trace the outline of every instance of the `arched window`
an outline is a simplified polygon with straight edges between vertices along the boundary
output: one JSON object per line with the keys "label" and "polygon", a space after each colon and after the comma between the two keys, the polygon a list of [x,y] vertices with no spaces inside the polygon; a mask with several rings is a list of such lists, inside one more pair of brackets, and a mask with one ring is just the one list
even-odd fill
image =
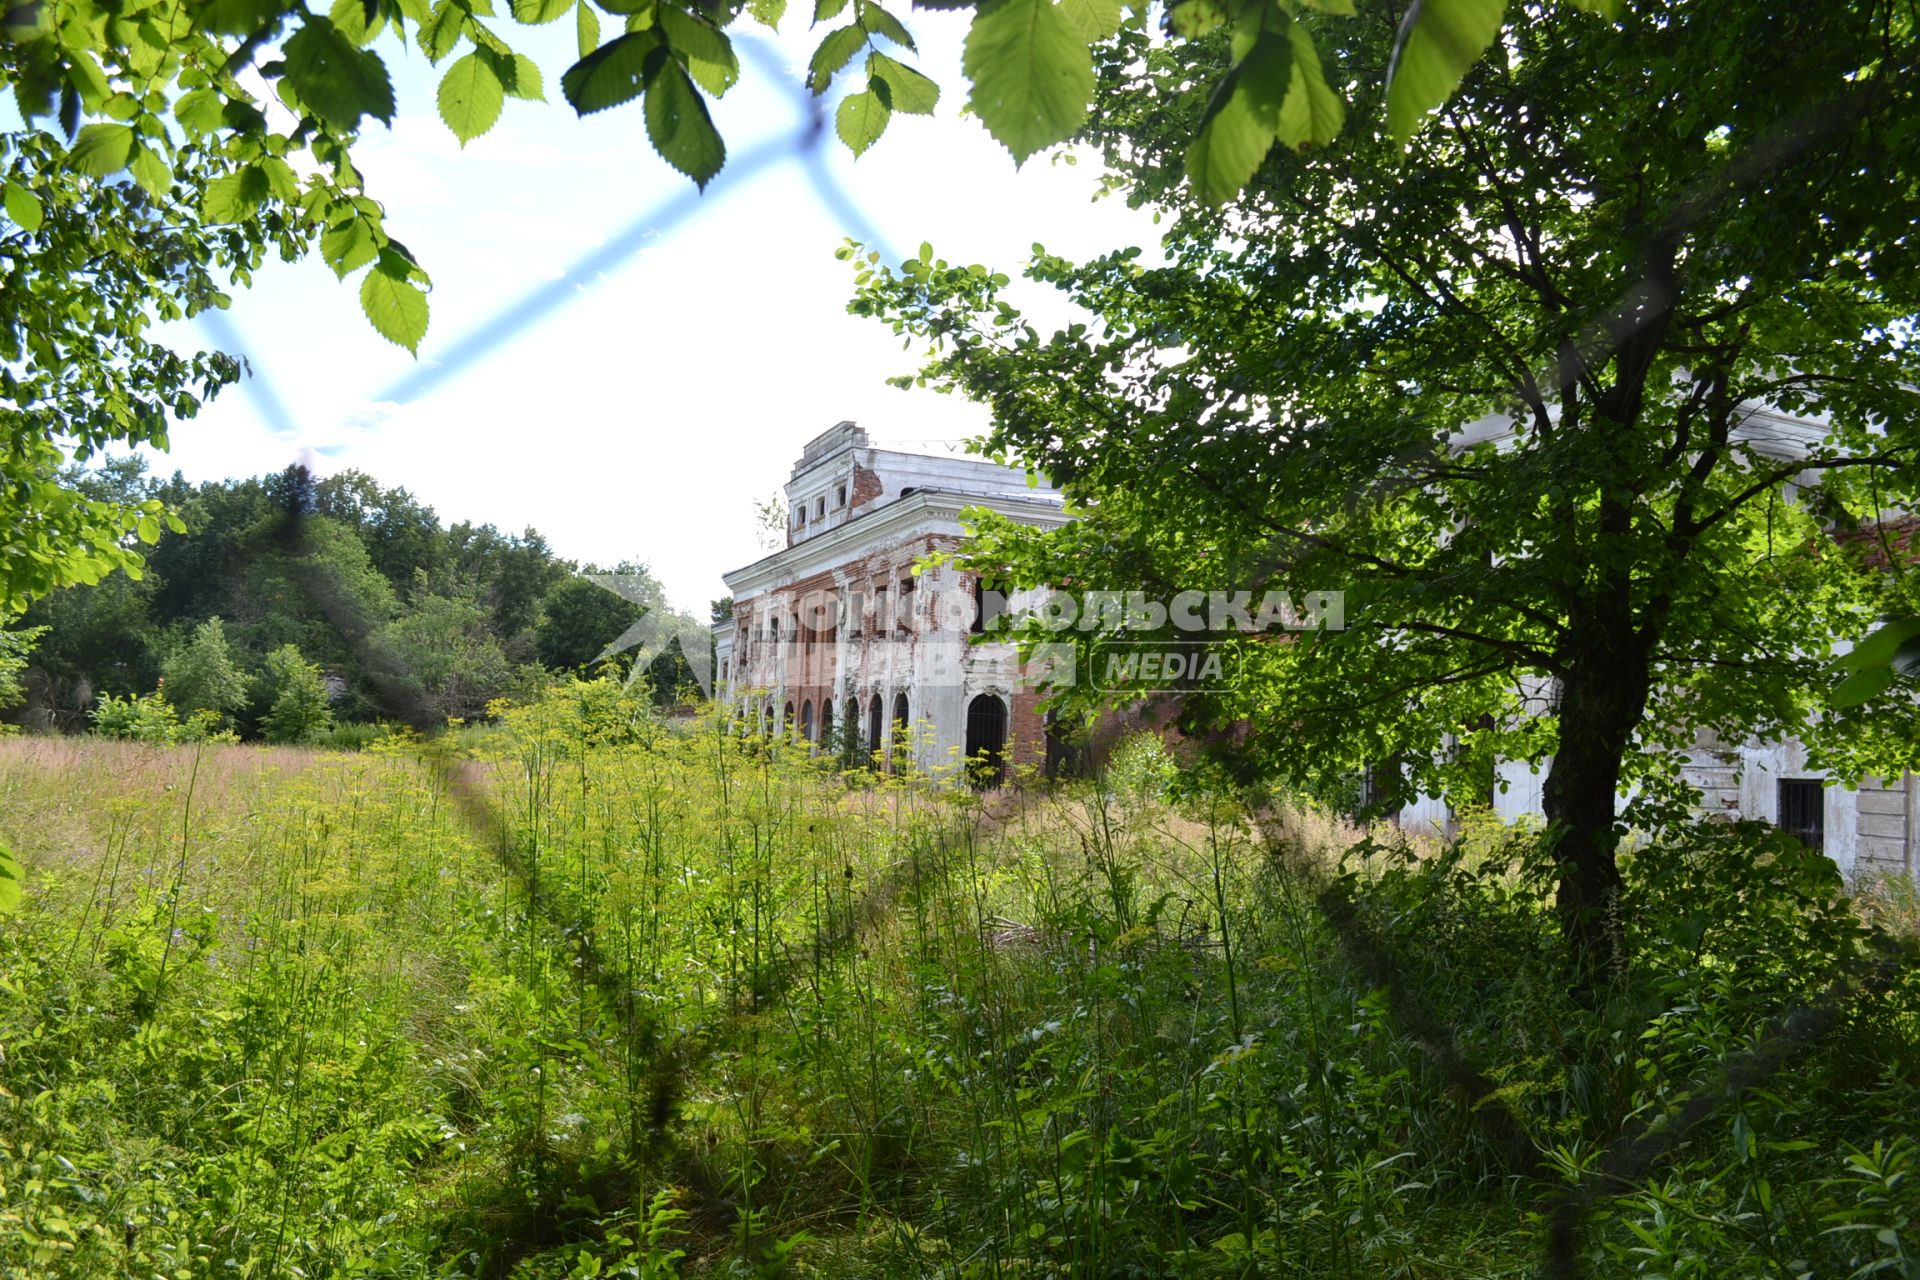
{"label": "arched window", "polygon": [[883,733],[883,697],[876,691],[869,701],[867,747],[869,752],[884,750]]}
{"label": "arched window", "polygon": [[790,736],[794,725],[794,704],[789,700],[784,706],[784,716],[780,727],[782,736]]}
{"label": "arched window", "polygon": [[801,739],[810,741],[813,736],[813,705],[811,700],[806,700],[802,706],[799,725],[799,735]]}
{"label": "arched window", "polygon": [[999,786],[1004,780],[1008,714],[1005,703],[995,695],[981,694],[968,704],[965,749],[969,781],[977,788],[986,789]]}
{"label": "arched window", "polygon": [[889,746],[889,758],[901,767],[905,766],[907,758],[910,717],[909,699],[904,691],[896,694],[893,705],[891,735]]}
{"label": "arched window", "polygon": [[836,745],[833,740],[835,727],[834,704],[830,698],[823,702],[819,737],[821,744],[831,749]]}

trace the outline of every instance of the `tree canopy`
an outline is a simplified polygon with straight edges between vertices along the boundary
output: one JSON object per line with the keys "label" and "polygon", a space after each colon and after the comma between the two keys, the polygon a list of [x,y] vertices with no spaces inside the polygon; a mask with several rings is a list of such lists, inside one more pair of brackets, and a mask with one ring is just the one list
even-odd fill
{"label": "tree canopy", "polygon": [[[369,123],[392,122],[397,106],[385,56],[412,45],[445,71],[437,95],[439,114],[464,145],[491,130],[511,98],[543,100],[549,75],[502,36],[510,26],[572,21],[578,58],[557,74],[561,94],[583,116],[640,99],[640,120],[657,153],[704,188],[728,154],[707,107],[742,77],[735,37],[748,22],[777,27],[786,0],[683,4],[670,0],[513,0],[501,14],[490,0],[338,0],[324,13],[282,0],[5,0],[0,4],[0,77],[29,127],[0,135],[0,457],[15,483],[0,495],[0,517],[13,533],[0,561],[0,613],[11,615],[51,588],[138,566],[167,516],[158,508],[101,507],[58,482],[63,468],[109,444],[165,446],[167,431],[238,376],[237,362],[220,352],[181,356],[146,337],[153,323],[227,305],[222,288],[246,284],[269,251],[291,260],[315,249],[342,280],[354,276],[365,317],[386,338],[414,353],[429,327],[429,277],[420,257],[388,232],[384,208],[353,162],[353,147]],[[1271,146],[1324,146],[1340,131],[1346,107],[1323,65],[1311,24],[1349,21],[1353,0],[1170,0],[1161,8],[1112,0],[981,0],[971,21],[962,71],[971,84],[968,107],[1019,161],[1075,135],[1093,107],[1095,53],[1142,39],[1154,17],[1174,37],[1207,41],[1230,28],[1235,52],[1189,142],[1193,183],[1208,200],[1228,199]],[[816,96],[861,75],[835,111],[835,132],[857,154],[874,145],[895,113],[932,113],[941,88],[909,63],[917,48],[907,25],[875,0],[815,0],[810,22],[824,31],[806,72]],[[1407,136],[1502,28],[1504,0],[1417,0],[1406,10],[1386,98],[1389,126]],[[1615,0],[1566,0],[1604,15]]]}
{"label": "tree canopy", "polygon": [[1189,728],[1241,726],[1232,750],[1248,770],[1325,788],[1367,765],[1394,761],[1405,789],[1484,801],[1499,758],[1541,764],[1568,933],[1603,956],[1616,887],[1617,795],[1634,793],[1629,819],[1651,822],[1686,797],[1678,767],[1697,737],[1804,734],[1854,774],[1913,768],[1920,724],[1905,694],[1841,715],[1825,710],[1830,642],[1862,635],[1879,613],[1912,609],[1912,578],[1883,553],[1885,520],[1913,503],[1920,369],[1909,337],[1920,306],[1913,234],[1916,51],[1911,9],[1891,2],[1791,13],[1749,0],[1671,0],[1632,7],[1611,39],[1593,40],[1584,16],[1532,5],[1407,152],[1373,110],[1397,37],[1391,14],[1369,12],[1331,30],[1356,117],[1333,147],[1272,154],[1225,210],[1196,197],[1185,139],[1212,111],[1203,88],[1243,48],[1123,36],[1101,64],[1103,111],[1088,129],[1131,196],[1168,217],[1167,264],[1149,267],[1132,247],[1080,265],[1039,252],[1027,274],[1073,298],[1088,322],[1043,335],[1005,300],[1006,276],[919,256],[896,272],[863,257],[854,307],[932,345],[918,381],[983,400],[995,413],[989,444],[1060,483],[1083,518],[1052,535],[987,520],[972,563],[1014,583],[1205,591],[1283,587],[1345,591],[1345,629],[1238,640],[1239,680],[1188,696]]}
{"label": "tree canopy", "polygon": [[[274,476],[196,485],[146,477],[138,460],[115,459],[100,470],[66,480],[79,493],[101,502],[162,504],[179,514],[185,532],[161,534],[141,579],[124,575],[53,591],[26,610],[38,641],[17,660],[26,723],[43,728],[80,728],[103,696],[138,700],[158,688],[183,722],[200,711],[248,736],[262,735],[283,692],[293,691],[274,733],[331,722],[395,721],[425,727],[483,714],[490,700],[528,690],[558,672],[625,669],[625,656],[597,666],[601,652],[646,610],[578,575],[599,570],[560,558],[535,530],[514,534],[467,522],[448,525],[412,494],[351,470],[317,480],[296,467]],[[672,613],[645,564],[626,562],[616,572],[642,586],[647,608]],[[661,657],[649,673],[664,700],[684,684],[678,653]],[[313,715],[315,680],[327,718]]]}

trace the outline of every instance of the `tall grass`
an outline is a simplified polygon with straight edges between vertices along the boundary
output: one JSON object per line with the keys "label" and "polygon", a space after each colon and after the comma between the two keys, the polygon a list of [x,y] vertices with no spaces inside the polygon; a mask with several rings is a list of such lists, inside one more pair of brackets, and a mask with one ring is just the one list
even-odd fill
{"label": "tall grass", "polygon": [[[828,1276],[1524,1275],[1545,1266],[1555,1197],[1603,1177],[1606,1147],[1796,993],[1789,982],[1703,1017],[1701,977],[1600,1017],[1556,996],[1540,898],[1502,844],[1409,860],[1321,813],[1183,794],[1177,770],[1148,744],[1089,786],[986,800],[906,774],[854,773],[713,722],[669,728],[612,685],[581,685],[455,742],[386,741],[357,755],[29,740],[0,743],[0,831],[31,869],[26,911],[1,927],[0,1268],[10,1275]],[[1781,1220],[1705,1234],[1689,1213],[1745,1219],[1712,1124],[1583,1202],[1580,1267],[1681,1275],[1690,1248],[1724,1274],[1841,1274],[1858,1265],[1908,1266],[1911,1145],[1892,1118],[1913,1096],[1898,1028],[1914,1007],[1907,969],[1872,993],[1885,1015],[1841,1027],[1871,1102],[1839,1097],[1834,1049],[1787,1067],[1829,1093],[1799,1113],[1742,1100]],[[1742,962],[1712,941],[1699,952],[1723,982]],[[1591,1049],[1618,1029],[1617,1065]]]}

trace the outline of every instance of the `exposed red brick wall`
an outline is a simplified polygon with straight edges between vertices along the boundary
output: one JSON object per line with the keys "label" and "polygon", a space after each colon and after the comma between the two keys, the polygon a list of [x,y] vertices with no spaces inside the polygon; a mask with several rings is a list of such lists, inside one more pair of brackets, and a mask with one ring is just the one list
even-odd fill
{"label": "exposed red brick wall", "polygon": [[1020,688],[1014,691],[1009,731],[1010,735],[1009,757],[1015,766],[1044,767],[1046,757],[1045,720],[1039,706],[1042,695],[1035,690]]}
{"label": "exposed red brick wall", "polygon": [[1920,531],[1920,517],[1907,516],[1878,523],[1867,523],[1857,530],[1838,535],[1838,540],[1844,544],[1862,545],[1866,551],[1866,562],[1871,568],[1889,568],[1889,553],[1899,558],[1903,564],[1916,564],[1915,534]]}
{"label": "exposed red brick wall", "polygon": [[[759,632],[769,611],[782,620],[781,647],[787,651],[787,684],[778,701],[792,703],[796,727],[803,707],[811,701],[816,735],[825,701],[833,700],[837,725],[857,706],[864,741],[870,703],[876,694],[884,700],[883,721],[892,723],[892,699],[900,691],[898,674],[884,682],[877,678],[887,645],[912,645],[922,638],[965,622],[944,623],[933,605],[930,584],[921,578],[906,599],[910,609],[907,621],[900,618],[900,585],[912,563],[928,554],[957,550],[965,539],[951,535],[924,534],[898,542],[863,548],[832,568],[736,604],[735,678],[741,687],[772,687],[775,653]],[[1144,728],[1158,732],[1172,744],[1181,739],[1173,724],[1179,709],[1175,699],[1157,699],[1105,716],[1096,723],[1089,744],[1093,760],[1105,758],[1121,738]],[[1039,692],[1016,686],[1010,701],[1008,759],[1015,767],[1043,768],[1047,757],[1046,724]],[[848,684],[835,682],[836,636],[830,625],[811,635],[805,628],[809,601],[859,592],[865,612],[846,672]],[[872,618],[875,586],[888,585],[890,618],[883,642]],[[944,572],[958,590],[970,588],[972,574]],[[856,503],[864,492],[857,472],[854,493]],[[964,722],[951,730],[964,734]],[[865,482],[878,488],[877,476]]]}
{"label": "exposed red brick wall", "polygon": [[853,468],[851,486],[849,496],[849,513],[856,511],[880,498],[883,493],[883,485],[878,473],[870,469],[862,467],[856,463]]}

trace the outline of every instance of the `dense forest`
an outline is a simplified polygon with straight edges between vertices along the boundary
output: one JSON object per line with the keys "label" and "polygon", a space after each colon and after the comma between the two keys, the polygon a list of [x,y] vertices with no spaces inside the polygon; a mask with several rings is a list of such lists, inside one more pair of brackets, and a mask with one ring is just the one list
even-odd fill
{"label": "dense forest", "polygon": [[[54,592],[35,603],[16,629],[14,649],[27,646],[7,716],[33,732],[98,730],[116,736],[164,739],[223,734],[285,742],[362,740],[386,723],[425,728],[483,716],[494,699],[530,693],[556,675],[623,663],[625,654],[598,661],[605,647],[648,610],[668,610],[664,594],[643,563],[627,561],[605,568],[564,559],[533,529],[508,534],[489,524],[447,523],[410,493],[352,469],[320,478],[299,464],[271,476],[191,484],[177,472],[164,480],[149,474],[144,458],[124,455],[77,473],[70,483],[92,500],[130,504],[156,498],[177,514],[186,531],[162,534],[139,577],[120,573]],[[657,658],[648,674],[663,701],[687,684],[678,652]],[[581,575],[606,572],[626,576],[635,588],[626,599]]]}

